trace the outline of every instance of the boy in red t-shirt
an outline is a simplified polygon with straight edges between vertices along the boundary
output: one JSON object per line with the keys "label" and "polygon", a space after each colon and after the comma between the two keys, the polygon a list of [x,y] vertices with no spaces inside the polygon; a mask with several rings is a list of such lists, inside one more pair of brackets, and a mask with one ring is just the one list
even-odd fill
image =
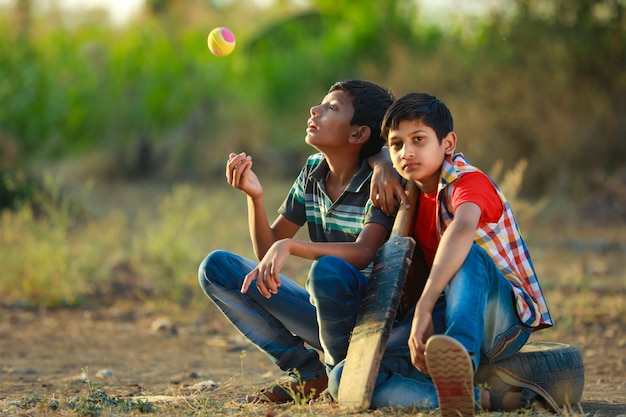
{"label": "boy in red t-shirt", "polygon": [[[456,153],[457,137],[453,130],[453,120],[449,110],[443,102],[428,94],[412,93],[397,100],[387,111],[382,128],[393,166],[402,177],[415,183],[421,191],[413,231],[417,245],[416,254],[422,261],[414,261],[412,267],[423,265],[422,279],[413,267],[404,289],[402,311],[406,312],[392,331],[372,398],[372,406],[419,406],[427,408],[439,407],[443,416],[473,415],[476,408],[511,410],[540,399],[531,392],[483,390],[474,386],[474,373],[481,362],[494,362],[514,355],[526,342],[533,331],[553,325],[529,255],[508,202],[494,182],[486,175],[467,161],[462,154]],[[329,390],[337,386],[342,368],[330,377]]]}

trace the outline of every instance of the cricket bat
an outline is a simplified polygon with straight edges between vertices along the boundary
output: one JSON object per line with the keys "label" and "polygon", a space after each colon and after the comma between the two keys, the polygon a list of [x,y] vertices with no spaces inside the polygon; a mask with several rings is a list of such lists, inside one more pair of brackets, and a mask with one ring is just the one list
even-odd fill
{"label": "cricket bat", "polygon": [[400,207],[389,239],[376,253],[373,270],[368,282],[365,296],[360,305],[356,323],[352,333],[338,391],[338,400],[341,405],[356,410],[369,409],[376,379],[400,300],[402,290],[411,262],[416,242],[409,236],[413,221],[415,207],[417,203],[417,185],[410,180],[405,187],[410,203],[410,208]]}

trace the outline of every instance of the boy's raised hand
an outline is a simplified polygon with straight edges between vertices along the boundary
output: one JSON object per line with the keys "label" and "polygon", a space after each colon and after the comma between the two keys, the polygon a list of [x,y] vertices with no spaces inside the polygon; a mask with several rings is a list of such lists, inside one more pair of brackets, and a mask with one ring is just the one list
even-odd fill
{"label": "boy's raised hand", "polygon": [[262,187],[256,175],[252,170],[252,165],[253,165],[251,156],[247,155],[243,152],[238,154],[230,153],[226,166],[226,175],[228,183],[233,187],[242,191],[251,197],[259,197],[262,193]]}
{"label": "boy's raised hand", "polygon": [[274,294],[278,294],[278,288],[281,284],[280,273],[285,261],[290,255],[289,244],[292,239],[283,239],[274,243],[267,252],[256,268],[246,275],[242,284],[241,293],[246,293],[254,280],[256,280],[256,286],[259,291],[264,297],[269,298]]}

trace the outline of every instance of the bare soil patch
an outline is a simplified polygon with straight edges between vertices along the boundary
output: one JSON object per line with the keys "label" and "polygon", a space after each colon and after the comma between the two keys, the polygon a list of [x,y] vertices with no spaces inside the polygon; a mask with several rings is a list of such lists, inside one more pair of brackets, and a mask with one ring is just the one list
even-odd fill
{"label": "bare soil patch", "polygon": [[[24,415],[11,403],[32,395],[53,397],[61,400],[85,395],[89,389],[82,371],[87,366],[90,381],[103,387],[109,395],[128,397],[148,396],[205,396],[220,401],[230,401],[265,383],[278,379],[282,374],[265,356],[239,336],[211,305],[201,309],[182,310],[165,317],[144,305],[120,308],[32,310],[16,308],[0,308],[0,415]],[[585,363],[586,380],[582,403],[573,410],[587,415],[615,417],[626,413],[626,328],[614,324],[598,325],[583,334],[572,334],[558,341],[575,345],[581,350]],[[549,333],[542,335],[539,331],[537,340],[552,340]]]}

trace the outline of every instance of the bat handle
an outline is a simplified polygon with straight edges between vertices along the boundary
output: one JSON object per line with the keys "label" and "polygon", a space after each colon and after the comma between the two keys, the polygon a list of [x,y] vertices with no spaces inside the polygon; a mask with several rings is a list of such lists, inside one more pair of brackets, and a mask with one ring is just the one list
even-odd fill
{"label": "bat handle", "polygon": [[410,205],[409,209],[402,205],[401,205],[398,211],[391,233],[392,236],[404,237],[409,236],[414,220],[414,216],[418,199],[419,190],[416,184],[412,181],[408,181],[405,188]]}

